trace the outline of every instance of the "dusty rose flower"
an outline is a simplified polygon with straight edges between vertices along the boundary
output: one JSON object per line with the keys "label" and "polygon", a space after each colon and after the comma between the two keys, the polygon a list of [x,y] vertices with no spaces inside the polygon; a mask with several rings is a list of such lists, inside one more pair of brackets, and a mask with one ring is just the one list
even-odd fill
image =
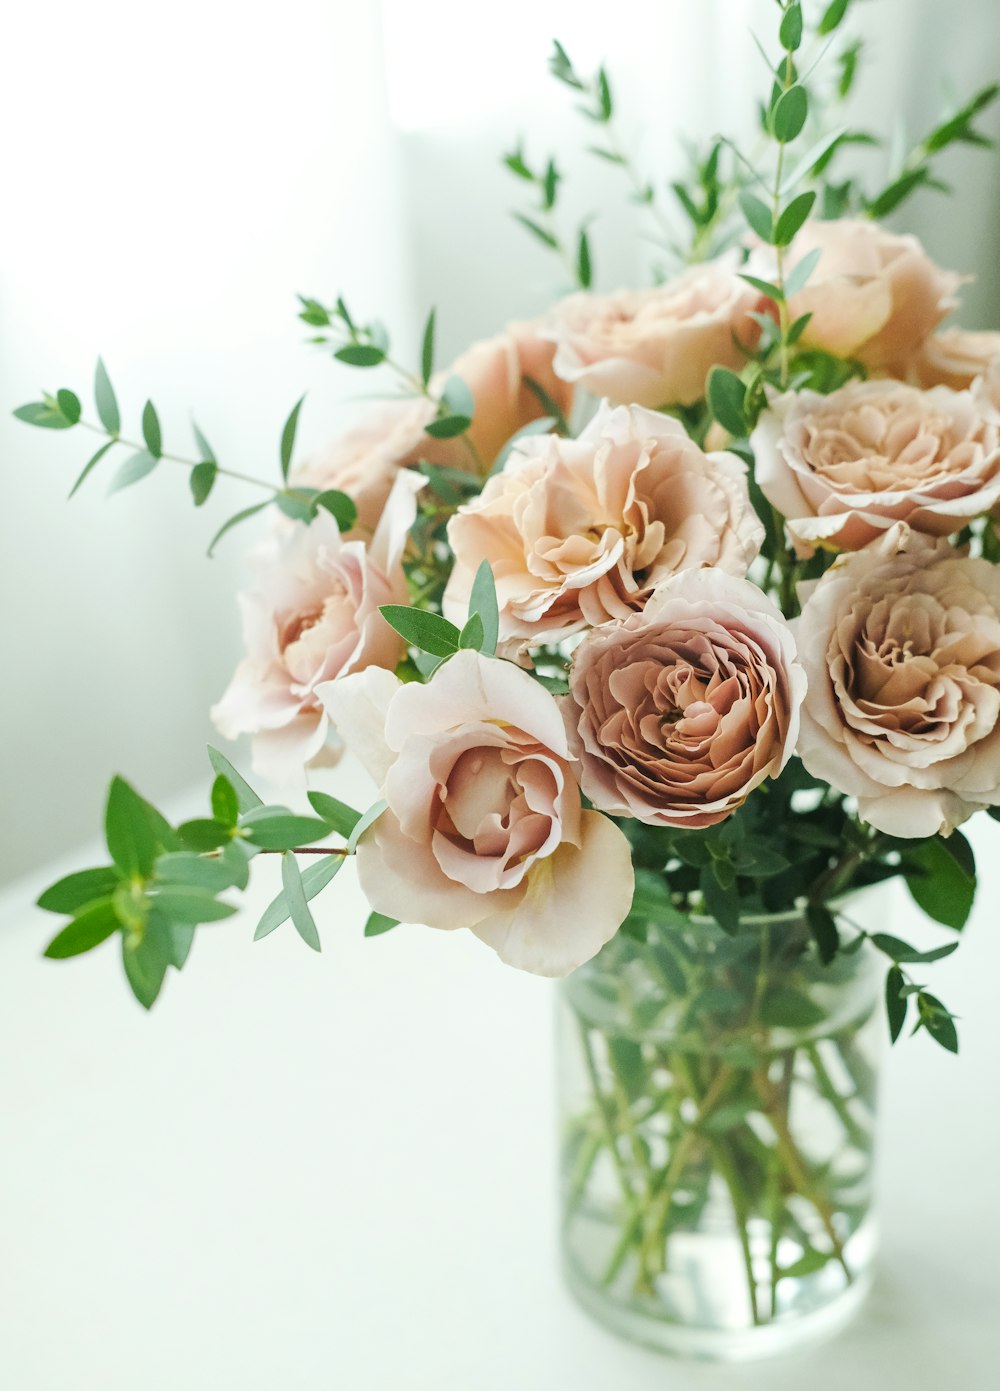
{"label": "dusty rose flower", "polygon": [[849,384],[826,396],[808,390],[777,397],[762,415],[752,437],[758,483],[768,500],[781,512],[800,551],[808,555],[816,545],[855,550],[868,544],[901,519],[920,532],[948,536],[1000,501],[1000,428],[984,418],[971,394],[938,387],[925,391],[890,380]]}
{"label": "dusty rose flower", "polygon": [[387,673],[373,669],[323,687],[320,693],[339,730],[383,787],[388,808],[358,845],[358,866],[362,888],[377,912],[443,929],[469,928],[510,964],[541,975],[564,975],[594,955],[626,918],[634,892],[630,848],[618,826],[595,811],[583,810],[562,719],[554,699],[530,676],[508,663],[463,650],[441,667],[428,684],[401,684]]}
{"label": "dusty rose flower", "polygon": [[705,395],[707,372],[716,364],[738,369],[746,361],[733,336],[752,347],[760,331],[748,314],[762,305],[762,297],[738,276],[739,254],[735,252],[695,266],[664,285],[649,290],[623,290],[605,297],[579,292],[559,304],[550,316],[547,331],[558,345],[553,369],[561,377],[617,404],[637,404],[649,407],[693,403]]}
{"label": "dusty rose flower", "polygon": [[331,515],[322,509],[310,524],[286,524],[256,554],[257,587],[240,597],[247,654],[211,715],[219,731],[230,740],[251,733],[254,769],[277,781],[301,776],[304,766],[334,762],[339,752],[328,745],[329,719],[316,694],[318,685],[371,666],[393,668],[405,653],[405,644],[378,612],[380,604],[408,602],[407,587],[400,562],[409,528],[415,517],[415,495],[424,481],[409,473],[398,480],[370,547],[359,539],[343,540]]}
{"label": "dusty rose flower", "polygon": [[873,548],[843,557],[810,589],[796,631],[808,682],[798,751],[808,771],[858,800],[861,818],[896,837],[917,837],[949,832],[978,808],[1000,802],[1000,567],[959,553],[944,540],[932,541],[899,525]]}
{"label": "dusty rose flower", "polygon": [[539,399],[524,383],[525,376],[534,379],[567,414],[572,405],[572,388],[555,376],[551,368],[555,349],[531,323],[512,323],[503,333],[473,345],[445,371],[436,375],[429,386],[439,394],[450,376],[459,376],[471,391],[475,405],[473,423],[465,436],[438,440],[426,434],[426,427],[436,416],[436,407],[426,398],[385,401],[359,425],[325,449],[305,459],[295,472],[294,481],[303,486],[340,489],[350,495],[358,508],[358,526],[370,532],[375,529],[397,472],[422,460],[444,467],[487,472],[509,437],[545,413]]}
{"label": "dusty rose flower", "polygon": [[576,441],[552,436],[527,437],[514,448],[503,470],[488,481],[480,497],[463,506],[449,522],[448,535],[457,560],[445,597],[445,612],[454,620],[464,618],[474,574],[484,557],[491,561],[497,586],[501,637],[559,640],[582,627],[625,617],[641,606],[654,586],[680,569],[712,566],[742,576],[758,553],[764,533],[748,496],[745,466],[734,454],[704,454],[674,419],[637,407],[611,408],[605,403]]}
{"label": "dusty rose flower", "polygon": [[996,357],[990,364],[982,376],[976,379],[971,389],[978,408],[992,421],[1000,424],[1000,357]]}
{"label": "dusty rose flower", "polygon": [[958,390],[966,389],[987,372],[994,361],[1000,362],[1000,331],[971,331],[955,327],[939,331],[927,338],[910,364],[906,378],[925,388],[942,385]]}
{"label": "dusty rose flower", "polygon": [[[893,234],[871,220],[808,221],[796,236],[786,254],[785,276],[808,254],[818,248],[821,256],[805,287],[791,299],[789,308],[793,319],[809,312],[812,316],[800,340],[802,346],[818,348],[838,356],[857,358],[868,366],[900,377],[919,346],[953,307],[961,277],[932,263],[915,236]],[[766,279],[773,275],[773,248],[758,247],[751,256],[748,269]]]}
{"label": "dusty rose flower", "polygon": [[582,762],[582,789],[598,809],[653,825],[704,828],[725,819],[767,777],[779,773],[794,750],[805,683],[789,627],[772,601],[752,583],[711,569],[680,573],[656,589],[642,613],[590,632],[574,653],[569,694],[563,706],[572,748]]}

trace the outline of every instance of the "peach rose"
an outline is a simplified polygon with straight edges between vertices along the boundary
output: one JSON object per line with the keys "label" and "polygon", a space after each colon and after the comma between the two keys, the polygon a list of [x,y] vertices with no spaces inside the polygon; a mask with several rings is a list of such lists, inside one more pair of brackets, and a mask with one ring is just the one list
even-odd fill
{"label": "peach rose", "polygon": [[567,381],[618,404],[637,404],[649,407],[693,403],[705,395],[707,375],[714,364],[739,369],[746,360],[733,338],[752,346],[760,332],[749,314],[764,303],[760,295],[738,276],[740,258],[736,251],[690,268],[670,282],[649,290],[624,290],[603,297],[581,292],[564,300],[551,314],[546,331],[558,345],[553,370]]}
{"label": "peach rose", "polygon": [[502,639],[530,637],[555,642],[583,627],[626,617],[644,603],[653,586],[680,569],[712,566],[742,576],[758,553],[764,532],[748,498],[745,464],[731,453],[703,454],[675,419],[640,408],[603,405],[576,441],[547,435],[525,438],[513,450],[503,471],[489,479],[481,495],[459,509],[448,525],[448,536],[457,560],[445,594],[445,613],[455,621],[464,620],[472,582],[482,558],[490,559],[496,581]]}
{"label": "peach rose", "polygon": [[[812,316],[800,340],[801,346],[820,349],[840,357],[856,358],[869,367],[900,377],[919,346],[956,304],[955,293],[963,278],[932,263],[915,236],[893,234],[871,220],[807,221],[786,252],[785,276],[809,253],[818,249],[821,256],[805,287],[791,299],[789,307],[793,319],[809,312]],[[748,269],[765,279],[773,278],[774,249],[760,246],[751,255]]]}
{"label": "peach rose", "polygon": [[415,496],[424,483],[417,475],[400,475],[370,546],[358,539],[343,540],[331,515],[322,509],[311,523],[287,523],[256,553],[257,589],[240,597],[247,652],[225,693],[210,713],[219,731],[229,739],[252,734],[253,766],[276,782],[302,776],[303,767],[334,762],[339,752],[328,746],[329,719],[317,696],[318,685],[371,666],[393,668],[405,654],[405,644],[379,613],[380,604],[409,602],[401,561],[409,528],[416,517]]}
{"label": "peach rose", "polygon": [[803,589],[807,597],[796,631],[808,682],[798,751],[808,771],[840,791],[857,798],[860,817],[882,831],[902,838],[948,833],[979,807],[1000,804],[1000,569],[984,560],[967,558],[948,544],[911,533],[901,523],[870,549],[841,557],[819,581]]}
{"label": "peach rose", "polygon": [[572,407],[572,389],[551,371],[555,347],[539,335],[533,323],[512,323],[502,334],[473,345],[447,370],[436,375],[429,386],[439,394],[450,376],[459,376],[472,393],[474,404],[473,423],[464,436],[438,440],[426,434],[426,426],[434,420],[437,408],[426,398],[385,401],[357,427],[325,449],[305,459],[295,472],[293,481],[302,486],[343,490],[356,502],[359,527],[374,532],[397,471],[422,461],[466,471],[487,473],[509,437],[546,413],[535,394],[524,383],[525,376],[537,381],[566,414]]}
{"label": "peach rose", "polygon": [[990,364],[982,376],[976,379],[971,389],[978,408],[992,421],[1000,424],[1000,357],[996,357]]}
{"label": "peach rose", "polygon": [[955,390],[967,390],[976,378],[983,376],[994,361],[1000,362],[1000,331],[972,331],[954,327],[937,332],[925,340],[909,367],[906,378],[925,388],[943,384]]}
{"label": "peach rose", "polygon": [[1000,501],[1000,428],[984,418],[971,394],[938,387],[925,391],[894,381],[851,382],[827,396],[809,390],[777,397],[761,416],[750,441],[756,457],[756,478],[767,499],[782,513],[799,552],[808,556],[816,545],[852,550],[862,548],[902,519],[918,531],[948,536]]}
{"label": "peach rose", "polygon": [[591,631],[574,652],[569,695],[562,704],[572,748],[582,765],[581,788],[596,807],[615,815],[633,817],[649,825],[704,828],[727,818],[764,779],[779,774],[794,750],[805,683],[790,629],[775,604],[752,583],[710,568],[676,575],[656,589],[640,615]]}
{"label": "peach rose", "polygon": [[626,918],[632,902],[633,875],[629,845],[618,826],[597,812],[583,809],[560,713],[552,697],[526,673],[508,663],[463,650],[443,665],[427,685],[400,683],[387,672],[372,670],[324,686],[319,693],[344,737],[383,787],[388,807],[358,845],[358,869],[363,890],[377,912],[443,929],[469,928],[510,964],[541,975],[564,975],[594,955]]}

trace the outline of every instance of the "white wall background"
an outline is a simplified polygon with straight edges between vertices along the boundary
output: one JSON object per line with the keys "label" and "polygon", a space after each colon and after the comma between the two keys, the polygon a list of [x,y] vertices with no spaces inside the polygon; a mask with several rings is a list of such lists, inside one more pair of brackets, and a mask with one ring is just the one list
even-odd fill
{"label": "white wall background", "polygon": [[[7,203],[0,225],[0,599],[4,656],[0,692],[0,880],[93,836],[108,775],[122,770],[156,800],[203,775],[208,706],[221,692],[240,647],[233,595],[250,532],[236,533],[212,563],[203,554],[215,526],[253,496],[222,481],[203,513],[193,513],[183,472],[166,463],[136,490],[105,500],[106,480],[96,475],[69,505],[64,497],[87,452],[81,437],[30,430],[9,418],[12,407],[63,384],[86,394],[96,354],[103,353],[133,429],[147,394],[160,408],[167,445],[184,452],[191,412],[231,467],[273,477],[281,422],[301,390],[310,389],[299,441],[316,444],[346,418],[342,398],[359,389],[357,378],[303,348],[294,291],[330,296],[342,289],[361,312],[384,316],[403,343],[415,341],[424,308],[437,304],[445,352],[547,302],[560,287],[548,258],[506,219],[521,193],[497,159],[521,132],[539,157],[557,150],[569,174],[568,206],[601,214],[593,232],[604,287],[640,276],[647,254],[613,172],[577,154],[587,135],[545,68],[552,35],[562,36],[583,69],[605,58],[613,71],[625,130],[633,132],[648,170],[669,177],[682,133],[737,127],[748,118],[763,72],[747,31],[773,32],[772,0],[618,0],[612,11],[563,0],[509,0],[500,8],[449,0],[286,0],[280,7],[223,0],[180,0],[156,9],[122,0],[56,1],[4,17],[6,69],[0,91]],[[949,76],[960,94],[993,78],[1000,25],[995,0],[863,0],[872,49],[858,119],[922,130],[938,112]],[[949,161],[959,204],[920,195],[904,216],[938,259],[982,278],[964,316],[969,324],[1000,325],[998,156],[967,152]]]}

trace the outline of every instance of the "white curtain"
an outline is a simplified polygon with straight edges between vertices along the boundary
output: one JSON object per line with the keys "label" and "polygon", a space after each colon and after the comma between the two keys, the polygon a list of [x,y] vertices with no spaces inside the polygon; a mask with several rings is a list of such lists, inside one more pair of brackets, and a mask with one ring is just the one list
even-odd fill
{"label": "white curtain", "polygon": [[[240,648],[234,597],[250,532],[235,533],[213,563],[203,553],[215,526],[254,497],[223,479],[203,512],[193,515],[182,470],[166,462],[136,490],[106,500],[107,474],[93,477],[70,505],[64,499],[88,441],[20,427],[9,412],[44,387],[87,387],[98,351],[107,359],[133,436],[146,394],[161,408],[166,445],[185,453],[192,410],[224,462],[248,472],[275,477],[279,426],[298,394],[309,388],[300,441],[316,444],[348,418],[340,399],[371,386],[302,347],[293,293],[346,294],[361,315],[384,317],[411,359],[425,308],[438,306],[443,353],[545,305],[561,287],[548,257],[508,220],[522,193],[498,159],[523,134],[532,157],[559,154],[570,220],[591,212],[599,282],[606,289],[644,275],[650,253],[616,173],[581,153],[589,133],[545,69],[552,36],[560,36],[585,71],[606,59],[614,77],[623,127],[652,178],[677,171],[681,134],[738,129],[750,119],[764,71],[748,32],[773,33],[774,0],[620,0],[610,9],[567,0],[509,0],[496,8],[455,0],[285,0],[281,6],[202,0],[138,6],[128,0],[57,1],[4,17],[8,69],[0,93],[9,202],[0,226],[0,455],[4,469],[0,535],[4,660],[0,730],[0,877],[11,877],[94,833],[107,776],[121,770],[155,798],[165,798],[206,772],[207,708],[223,687]],[[915,135],[938,113],[949,76],[960,94],[994,77],[1000,22],[995,0],[854,0],[871,36],[869,64],[861,80],[859,121],[882,128],[898,119]],[[981,278],[964,316],[969,324],[1000,325],[997,258],[998,156],[969,151],[948,160],[959,203],[922,193],[902,216],[940,260]]]}

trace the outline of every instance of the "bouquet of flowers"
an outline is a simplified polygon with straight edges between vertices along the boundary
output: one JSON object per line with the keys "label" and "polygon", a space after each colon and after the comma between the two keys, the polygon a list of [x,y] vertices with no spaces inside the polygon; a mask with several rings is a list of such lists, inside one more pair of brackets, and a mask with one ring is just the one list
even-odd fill
{"label": "bouquet of flowers", "polygon": [[[754,152],[720,136],[692,152],[689,176],[663,189],[637,169],[622,141],[608,72],[582,75],[557,43],[551,67],[594,130],[593,154],[619,168],[672,260],[649,287],[594,293],[592,231],[562,227],[559,167],[516,148],[504,161],[536,204],[517,218],[569,270],[576,288],[538,321],[515,323],[437,371],[433,312],[414,362],[398,357],[385,327],[337,301],[300,300],[312,341],[358,372],[382,371],[398,391],[329,449],[297,459],[298,402],[280,434],[280,476],[271,484],[224,467],[199,431],[192,456],[167,453],[151,401],[130,441],[104,364],[96,367],[96,422],[67,389],[17,411],[31,425],[103,436],[75,486],[115,452],[112,490],[134,485],[165,460],[185,466],[197,507],[231,476],[264,490],[216,535],[266,511],[271,522],[241,604],[247,653],[212,714],[225,738],[251,735],[253,769],[268,781],[300,779],[311,811],[267,803],[214,747],[210,815],[175,826],[120,777],[111,782],[105,819],[110,863],[68,876],[42,894],[40,906],[68,917],[46,954],[64,959],[116,938],[133,992],[149,1008],[170,969],[185,966],[196,926],[229,916],[259,854],[281,854],[282,888],[257,925],[258,939],[287,923],[319,950],[313,904],[352,859],[369,902],[368,935],[408,922],[471,931],[511,966],[569,980],[566,987],[565,1243],[570,1280],[585,1304],[617,1327],[672,1347],[742,1353],[781,1329],[827,1327],[857,1300],[870,1265],[871,1024],[881,994],[893,1041],[907,1024],[957,1052],[956,1020],[913,970],[955,950],[955,936],[925,950],[859,920],[856,892],[898,876],[931,919],[956,933],[972,908],[976,865],[959,826],[980,809],[1000,818],[1000,333],[943,328],[963,278],[934,265],[915,238],[880,226],[920,186],[938,187],[937,157],[954,142],[988,144],[975,123],[996,87],[949,112],[873,190],[844,164],[880,141],[842,118],[862,47],[852,38],[822,65],[811,58],[840,40],[850,4],[781,2]],[[349,747],[380,789],[373,806],[352,808],[316,783]],[[723,1205],[728,1243],[713,1237]]]}

